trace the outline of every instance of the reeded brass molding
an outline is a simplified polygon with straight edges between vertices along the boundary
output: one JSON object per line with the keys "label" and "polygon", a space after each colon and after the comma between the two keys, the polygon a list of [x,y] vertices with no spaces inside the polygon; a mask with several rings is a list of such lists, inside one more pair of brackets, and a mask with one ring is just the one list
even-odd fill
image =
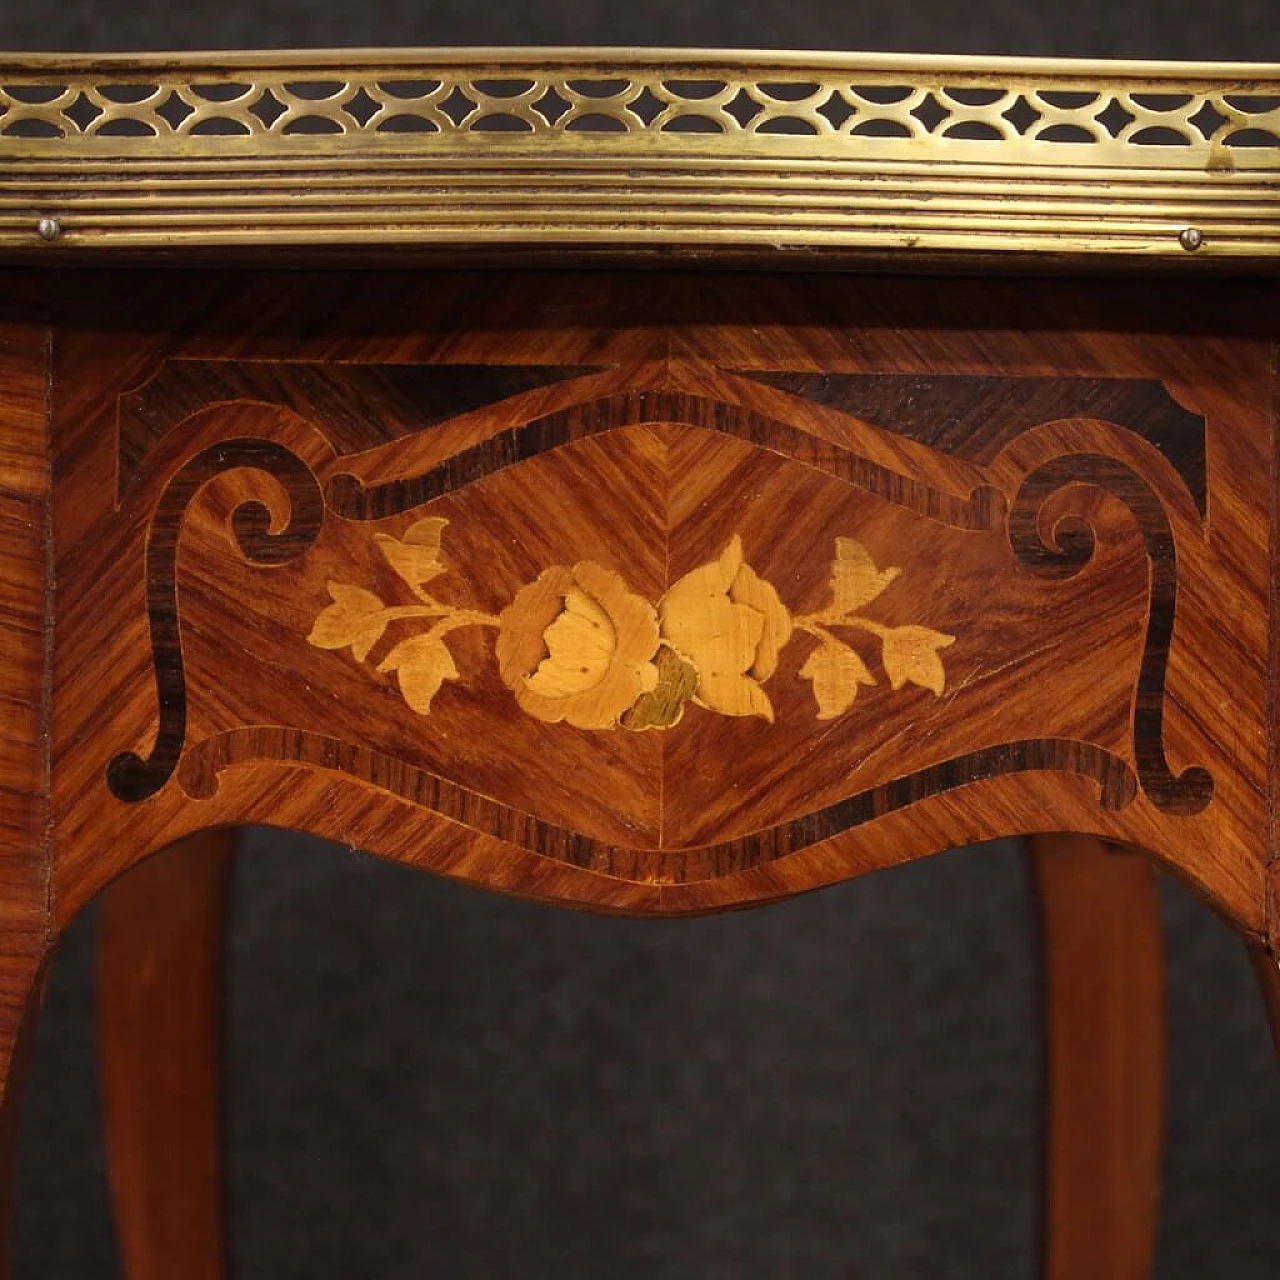
{"label": "reeded brass molding", "polygon": [[0,56],[0,250],[41,260],[96,257],[106,250],[342,246],[350,248],[439,247],[721,251],[824,250],[881,255],[1026,254],[1072,258],[1109,254],[1176,262],[1280,259],[1280,67],[793,53],[596,50],[432,50],[110,56]]}

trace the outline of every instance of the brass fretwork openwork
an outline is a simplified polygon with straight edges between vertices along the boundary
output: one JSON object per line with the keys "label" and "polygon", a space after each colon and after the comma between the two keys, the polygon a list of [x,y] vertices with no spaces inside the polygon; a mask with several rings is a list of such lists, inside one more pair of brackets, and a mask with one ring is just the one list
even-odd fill
{"label": "brass fretwork openwork", "polygon": [[202,55],[141,58],[27,57],[0,63],[0,247],[46,251],[174,245],[453,244],[756,248],[1045,252],[1071,256],[1107,251],[1172,257],[1271,256],[1280,246],[1275,182],[1280,164],[1280,68],[851,55],[452,50],[436,52]]}

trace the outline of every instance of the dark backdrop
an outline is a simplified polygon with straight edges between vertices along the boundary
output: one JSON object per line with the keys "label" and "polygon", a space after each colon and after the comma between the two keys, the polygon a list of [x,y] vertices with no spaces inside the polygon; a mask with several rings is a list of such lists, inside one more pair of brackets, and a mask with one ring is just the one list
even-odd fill
{"label": "dark backdrop", "polygon": [[[549,911],[463,889],[300,836],[249,832],[237,874],[229,949],[228,1076],[232,1237],[236,1280],[420,1280],[427,1276],[522,1280],[843,1280],[847,1277],[1031,1279],[1038,1251],[1040,1022],[1037,943],[1024,860],[1014,843],[961,851],[757,912],[686,922],[635,923]],[[478,43],[684,44],[1280,60],[1277,0],[1211,6],[1198,0],[1053,0],[824,4],[820,0],[546,3],[296,0],[195,5],[10,1],[0,12],[0,48],[76,50]],[[1280,1094],[1263,1017],[1241,947],[1209,911],[1171,884],[1164,897],[1170,952],[1172,1083],[1158,1280],[1273,1278],[1280,1267]],[[16,1280],[115,1275],[91,1043],[91,912],[74,925],[58,958],[40,1030],[19,1148]]]}

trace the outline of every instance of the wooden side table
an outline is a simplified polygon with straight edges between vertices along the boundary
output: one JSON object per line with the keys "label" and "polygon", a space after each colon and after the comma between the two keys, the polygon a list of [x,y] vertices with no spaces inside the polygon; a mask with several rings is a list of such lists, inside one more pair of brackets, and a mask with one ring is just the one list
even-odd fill
{"label": "wooden side table", "polygon": [[68,921],[101,894],[100,993],[107,1132],[124,1265],[130,1280],[223,1277],[217,1158],[217,979],[228,832],[247,822],[297,827],[488,888],[558,904],[639,916],[691,914],[764,903],[967,842],[1032,835],[1048,957],[1049,1134],[1046,1274],[1056,1280],[1148,1274],[1156,1219],[1163,1096],[1163,970],[1153,879],[1157,861],[1213,903],[1249,945],[1275,1022],[1276,485],[1274,263],[1280,250],[1280,73],[1273,69],[826,56],[452,51],[122,59],[10,58],[0,80],[0,458],[5,724],[0,799],[0,1047],[9,1135],[43,967]]}

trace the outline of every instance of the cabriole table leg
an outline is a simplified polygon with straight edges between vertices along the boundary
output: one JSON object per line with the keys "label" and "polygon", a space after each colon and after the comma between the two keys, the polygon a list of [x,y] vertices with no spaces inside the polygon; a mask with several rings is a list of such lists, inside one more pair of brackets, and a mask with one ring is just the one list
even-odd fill
{"label": "cabriole table leg", "polygon": [[1145,856],[1091,836],[1051,835],[1032,839],[1032,859],[1041,910],[1044,945],[1047,1091],[1044,1233],[1044,1280],[1138,1280],[1151,1274],[1158,1215],[1166,1072],[1165,971],[1156,868]]}
{"label": "cabriole table leg", "polygon": [[98,927],[97,974],[98,1028],[108,1166],[123,1272],[127,1280],[223,1280],[224,1267],[219,1090],[222,940],[233,830],[215,830],[188,837],[117,879],[102,895]]}

